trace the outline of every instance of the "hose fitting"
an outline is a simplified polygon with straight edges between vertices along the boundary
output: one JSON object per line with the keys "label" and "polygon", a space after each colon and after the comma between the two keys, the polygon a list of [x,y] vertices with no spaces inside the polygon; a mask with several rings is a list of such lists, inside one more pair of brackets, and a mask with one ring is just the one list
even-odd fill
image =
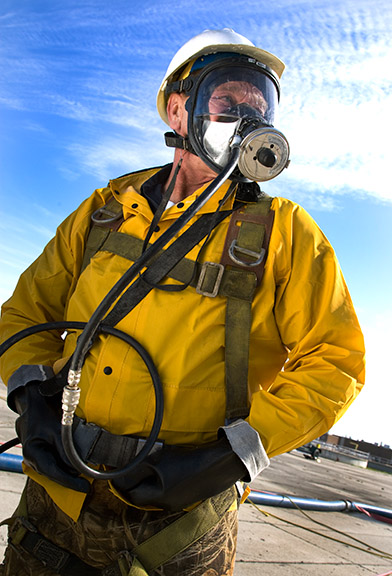
{"label": "hose fitting", "polygon": [[77,407],[79,403],[81,390],[78,385],[77,385],[80,379],[80,372],[79,377],[75,385],[71,385],[68,381],[68,384],[64,387],[62,397],[62,419],[61,424],[65,426],[72,426],[73,422],[74,415]]}

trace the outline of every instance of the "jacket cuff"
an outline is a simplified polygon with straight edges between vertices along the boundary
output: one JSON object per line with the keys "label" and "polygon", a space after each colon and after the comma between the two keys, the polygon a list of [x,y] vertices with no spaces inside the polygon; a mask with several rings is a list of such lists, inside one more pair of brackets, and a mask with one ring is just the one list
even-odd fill
{"label": "jacket cuff", "polygon": [[250,482],[263,470],[269,466],[270,462],[257,431],[253,428],[244,420],[240,419],[232,423],[219,429],[219,433],[224,432],[230,444],[233,451],[242,461],[248,472],[248,476],[242,479],[246,482]]}
{"label": "jacket cuff", "polygon": [[22,365],[15,371],[9,379],[7,385],[7,403],[10,409],[17,413],[14,401],[15,395],[16,392],[31,382],[42,382],[54,377],[54,372],[50,366],[40,365]]}

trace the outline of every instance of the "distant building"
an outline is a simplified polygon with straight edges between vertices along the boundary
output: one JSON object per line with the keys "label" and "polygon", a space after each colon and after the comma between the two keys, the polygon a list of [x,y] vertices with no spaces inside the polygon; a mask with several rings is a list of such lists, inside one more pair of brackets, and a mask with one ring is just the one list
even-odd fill
{"label": "distant building", "polygon": [[374,444],[361,440],[356,440],[326,433],[318,439],[325,443],[350,449],[351,450],[356,450],[360,452],[364,452],[369,454],[368,467],[371,468],[381,469],[392,473],[392,450],[389,446]]}

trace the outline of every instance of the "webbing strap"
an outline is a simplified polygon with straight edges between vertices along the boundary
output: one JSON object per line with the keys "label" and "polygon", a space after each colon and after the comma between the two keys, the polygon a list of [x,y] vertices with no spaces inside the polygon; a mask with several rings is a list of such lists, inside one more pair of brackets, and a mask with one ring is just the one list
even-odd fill
{"label": "webbing strap", "polygon": [[[248,300],[252,300],[255,287],[255,274],[252,272],[247,272],[236,269],[226,269],[220,282],[218,294],[222,296],[229,297],[234,296]],[[141,255],[143,241],[135,237],[119,232],[111,231],[101,247],[100,251],[107,251],[127,259],[134,261]],[[196,287],[202,266],[201,264],[190,259],[184,257],[165,275],[169,278]],[[214,283],[216,279],[215,271],[207,267],[206,275],[202,286],[208,291],[208,284]],[[161,250],[158,255],[160,255],[165,251]]]}
{"label": "webbing strap", "polygon": [[[113,434],[102,428],[92,423],[88,423],[76,416],[74,418],[73,437],[75,445],[79,454],[83,461],[98,465],[103,465],[118,468],[124,467],[141,449],[145,443],[146,439],[127,435],[123,435]],[[163,442],[156,442],[153,446],[150,453],[162,450]]]}
{"label": "webbing strap", "polygon": [[147,572],[142,565],[137,559],[138,558],[134,558],[132,566],[129,572],[126,568],[122,569],[120,565],[121,571],[121,576],[148,576]]}
{"label": "webbing strap", "polygon": [[80,275],[87,266],[95,253],[101,249],[101,247],[111,231],[118,229],[123,220],[123,211],[122,204],[118,202],[115,198],[111,198],[107,204],[99,208],[91,216],[92,223],[87,240],[84,256],[80,272]]}
{"label": "webbing strap", "polygon": [[239,266],[241,270],[253,271],[257,276],[258,284],[260,284],[263,274],[265,261],[274,219],[274,213],[271,209],[272,198],[264,194],[254,203],[248,203],[241,209],[234,212],[230,220],[229,227],[225,240],[225,244],[221,260],[221,264],[225,266]]}
{"label": "webbing strap", "polygon": [[27,484],[22,493],[18,507],[14,514],[14,516],[6,521],[10,528],[10,543],[14,546],[20,546],[29,553],[42,562],[43,565],[52,569],[61,576],[101,576],[103,572],[90,566],[73,554],[62,548],[54,544],[49,540],[41,535],[33,525],[28,521],[27,498]]}
{"label": "webbing strap", "polygon": [[87,564],[75,555],[56,545],[51,542],[37,533],[27,531],[21,542],[21,546],[28,552],[43,563],[43,565],[49,567],[61,576],[102,576],[102,571]]}
{"label": "webbing strap", "polygon": [[[226,420],[230,421],[239,418],[246,418],[249,413],[248,388],[248,375],[249,351],[252,316],[252,300],[257,284],[260,284],[264,273],[264,269],[274,217],[274,213],[271,209],[272,198],[263,194],[256,203],[248,203],[244,208],[233,213],[230,221],[220,265],[229,266],[237,266],[236,271],[246,279],[246,274],[252,275],[254,280],[252,299],[239,298],[235,293],[227,299],[226,314],[225,349],[226,407]],[[237,287],[241,284],[242,280],[238,280]]]}
{"label": "webbing strap", "polygon": [[[147,571],[155,570],[159,566],[164,564],[200,539],[219,522],[235,500],[236,496],[236,488],[234,487],[216,496],[204,501],[196,507],[138,546],[132,552],[141,562]],[[134,576],[131,570],[130,575]]]}
{"label": "webbing strap", "polygon": [[229,422],[238,418],[245,418],[249,415],[248,386],[248,372],[250,329],[252,319],[251,302],[234,298],[228,298],[226,308],[225,356],[226,372],[226,421]]}
{"label": "webbing strap", "polygon": [[154,260],[137,280],[136,279],[116,303],[114,307],[103,320],[103,324],[107,326],[115,326],[153,289],[156,284],[160,282],[181,259],[208,234],[214,227],[232,212],[224,211],[218,213],[204,214],[189,228],[184,232],[166,249],[159,255]]}
{"label": "webbing strap", "polygon": [[[27,512],[26,493],[23,493],[20,504],[16,513],[19,526],[12,536],[11,541],[14,546],[21,546],[44,564],[63,576],[120,576],[147,576],[148,572],[167,562],[200,539],[220,521],[234,502],[237,496],[236,487],[234,486],[224,492],[204,501],[159,532],[130,551],[120,554],[116,563],[102,569],[95,568],[87,564],[75,555],[56,545],[40,534],[29,522],[27,518]],[[130,559],[133,565],[130,568]]]}
{"label": "webbing strap", "polygon": [[90,231],[89,234],[84,254],[84,257],[80,272],[81,274],[89,263],[94,254],[101,249],[101,247],[108,236],[111,230],[108,228],[97,226],[93,226]]}
{"label": "webbing strap", "polygon": [[[191,248],[190,242],[192,226],[174,243],[156,256],[152,266],[137,279],[120,299],[105,319],[104,323],[114,326],[161,280],[166,276],[197,288],[201,294],[214,296],[218,294],[227,298],[225,342],[226,388],[226,420],[247,417],[249,412],[248,391],[248,368],[250,335],[252,318],[252,302],[256,288],[262,279],[274,217],[274,212],[270,209],[272,199],[265,194],[254,203],[244,204],[242,208],[233,212],[230,221],[220,265],[205,262],[202,279],[200,275],[202,266],[184,256]],[[89,257],[99,250],[104,250],[134,261],[141,255],[144,241],[113,230],[104,229],[99,236],[99,246],[92,250]],[[164,263],[164,269],[156,262],[161,258]],[[178,251],[175,246],[181,239],[182,245]],[[193,245],[200,241],[194,236]],[[90,242],[90,237],[88,245],[92,246],[94,239]],[[201,234],[200,219],[198,225]]]}

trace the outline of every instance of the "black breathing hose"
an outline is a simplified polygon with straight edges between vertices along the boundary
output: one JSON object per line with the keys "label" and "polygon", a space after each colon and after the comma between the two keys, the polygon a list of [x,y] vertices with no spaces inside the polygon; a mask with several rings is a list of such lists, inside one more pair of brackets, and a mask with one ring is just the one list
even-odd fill
{"label": "black breathing hose", "polygon": [[152,427],[149,435],[141,450],[127,465],[120,469],[108,471],[102,471],[96,470],[87,465],[80,457],[77,452],[73,441],[72,432],[72,426],[65,426],[63,423],[61,434],[64,449],[71,462],[76,468],[80,472],[97,479],[115,479],[127,474],[134,470],[149,454],[158,438],[162,423],[164,404],[162,384],[157,370],[153,361],[148,353],[142,345],[132,337],[125,333],[111,327],[100,325],[97,331],[107,334],[119,337],[135,349],[143,360],[151,376],[155,394],[155,413]]}
{"label": "black breathing hose", "polygon": [[151,245],[147,248],[135,263],[128,269],[107,294],[98,306],[87,323],[86,326],[77,343],[70,368],[76,374],[81,370],[84,360],[94,336],[95,332],[104,316],[115,301],[139,273],[159,251],[167,245],[174,237],[194,216],[198,211],[213,195],[220,186],[226,181],[237,166],[240,154],[240,147],[241,140],[239,136],[239,141],[233,147],[231,156],[227,166],[222,171],[215,179],[181,216]]}
{"label": "black breathing hose", "polygon": [[[101,325],[97,329],[96,334],[102,333],[118,337],[134,348],[144,362],[151,376],[155,394],[155,414],[151,431],[142,448],[130,463],[120,470],[115,470],[108,472],[99,472],[89,467],[80,459],[83,465],[77,468],[79,472],[83,472],[94,478],[105,479],[114,479],[130,472],[148,455],[158,438],[162,422],[164,405],[162,384],[157,370],[150,356],[146,350],[139,342],[129,335],[115,328],[107,326]],[[9,348],[21,340],[29,336],[43,331],[56,330],[68,330],[75,329],[82,330],[87,326],[85,322],[61,321],[35,325],[21,331],[11,337],[0,346],[0,356],[6,352]],[[64,435],[64,426],[62,426],[62,441],[66,443],[69,451],[76,452],[72,438],[72,427],[68,427],[67,431],[71,435]],[[17,437],[1,447],[0,453],[9,449],[18,442]]]}
{"label": "black breathing hose", "polygon": [[[124,274],[111,289],[96,309],[78,339],[71,361],[68,377],[68,384],[64,387],[63,396],[62,439],[66,454],[73,466],[82,473],[98,479],[113,479],[124,475],[134,468],[133,460],[126,468],[105,472],[93,469],[83,462],[75,448],[72,435],[72,426],[74,414],[79,401],[80,393],[79,382],[85,357],[95,337],[100,324],[106,313],[121,294],[140,272],[160,250],[168,244],[175,236],[194,216],[198,211],[213,195],[217,190],[229,177],[236,167],[239,159],[241,138],[239,137],[233,142],[231,156],[227,165],[215,179],[181,216],[154,242]],[[146,445],[137,457],[136,466],[148,453]]]}
{"label": "black breathing hose", "polygon": [[[129,473],[147,457],[157,440],[161,427],[163,415],[163,391],[159,375],[151,358],[145,349],[137,341],[127,334],[114,328],[101,324],[105,315],[114,303],[141,271],[161,249],[165,247],[205,204],[229,177],[237,166],[240,154],[241,137],[237,136],[233,138],[231,154],[228,164],[207,188],[200,195],[192,204],[140,257],[124,274],[111,289],[98,306],[87,323],[62,321],[42,324],[25,329],[11,337],[0,346],[0,356],[14,344],[26,337],[44,330],[58,330],[77,329],[82,330],[77,342],[71,361],[68,377],[68,383],[63,390],[62,440],[66,454],[73,466],[81,473],[96,479],[114,479]],[[72,430],[73,418],[79,401],[80,393],[79,383],[85,358],[94,340],[99,333],[109,334],[121,338],[136,350],[144,361],[151,376],[155,393],[155,414],[152,429],[142,449],[129,464],[120,469],[106,471],[96,470],[87,465],[78,454],[73,441]]]}

